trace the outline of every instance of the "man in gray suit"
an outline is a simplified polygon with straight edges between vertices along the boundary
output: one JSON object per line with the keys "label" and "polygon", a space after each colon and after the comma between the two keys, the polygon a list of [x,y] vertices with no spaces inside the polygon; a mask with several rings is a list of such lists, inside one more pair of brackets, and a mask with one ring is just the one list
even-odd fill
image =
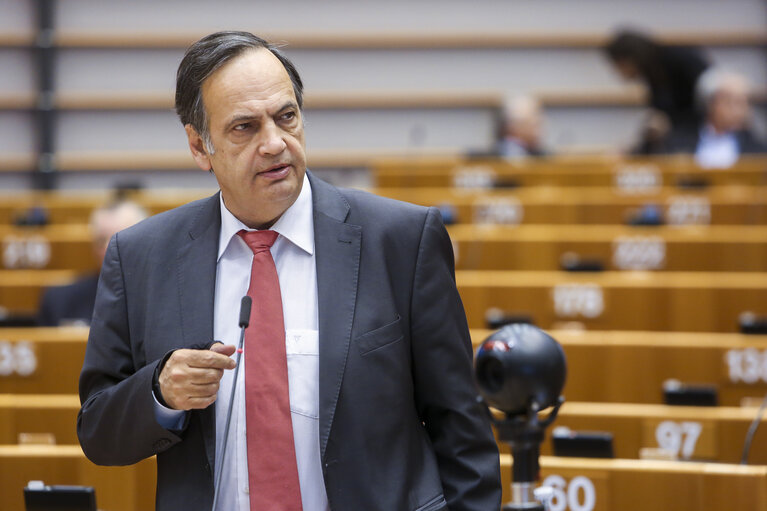
{"label": "man in gray suit", "polygon": [[[97,464],[121,465],[158,455],[157,510],[212,509],[215,474],[224,474],[217,510],[408,511],[487,511],[500,509],[499,457],[487,419],[477,402],[471,367],[471,346],[463,308],[454,281],[454,265],[450,241],[437,211],[330,186],[306,171],[302,110],[302,81],[292,64],[271,45],[247,32],[221,32],[206,37],[189,47],[177,74],[176,108],[185,127],[193,157],[201,168],[215,173],[221,193],[148,219],[112,238],[104,261],[80,384],[79,438],[85,454]],[[239,298],[246,293],[254,299],[225,457],[222,449],[227,405],[232,386]],[[260,401],[253,398],[259,386],[271,389]],[[254,238],[269,240],[256,249]]]}

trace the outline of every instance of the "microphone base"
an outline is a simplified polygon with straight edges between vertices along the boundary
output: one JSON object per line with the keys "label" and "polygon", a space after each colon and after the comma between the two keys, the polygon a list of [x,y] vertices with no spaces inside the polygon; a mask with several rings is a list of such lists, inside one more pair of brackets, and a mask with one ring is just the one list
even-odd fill
{"label": "microphone base", "polygon": [[545,511],[543,504],[536,499],[534,493],[534,484],[530,482],[513,482],[511,486],[512,492],[512,502],[506,505],[502,509],[502,511]]}
{"label": "microphone base", "polygon": [[545,507],[540,502],[536,502],[532,503],[520,504],[515,504],[511,503],[507,504],[502,507],[502,511],[546,511]]}

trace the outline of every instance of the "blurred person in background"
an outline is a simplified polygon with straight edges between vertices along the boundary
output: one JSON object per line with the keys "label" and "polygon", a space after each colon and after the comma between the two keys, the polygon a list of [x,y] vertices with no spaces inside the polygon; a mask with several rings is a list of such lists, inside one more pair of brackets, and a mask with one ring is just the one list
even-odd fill
{"label": "blurred person in background", "polygon": [[650,154],[663,151],[665,137],[671,132],[678,133],[683,130],[695,132],[700,121],[699,113],[696,108],[695,95],[696,85],[699,78],[710,65],[699,49],[690,47],[662,45],[646,35],[635,31],[626,30],[618,32],[605,48],[607,56],[621,77],[626,80],[644,82],[648,91],[648,105],[651,110],[643,125],[641,138],[634,152],[641,154]]}
{"label": "blurred person in background", "polygon": [[741,154],[758,153],[767,152],[767,145],[755,135],[751,127],[750,86],[746,77],[734,72],[713,68],[705,72],[699,80],[696,92],[703,119],[697,130],[673,130],[666,144],[670,153],[679,152],[694,153],[696,161],[702,168],[727,168],[735,164]]}
{"label": "blurred person in background", "polygon": [[513,158],[532,156],[544,156],[546,152],[542,146],[542,132],[543,122],[540,102],[531,96],[522,95],[511,98],[506,104],[503,110],[502,129],[497,146],[497,155],[502,157]]}
{"label": "blurred person in background", "polygon": [[[72,284],[48,288],[43,295],[38,312],[37,322],[38,326],[56,326],[76,324],[89,325],[92,317],[98,281],[98,270],[80,278]],[[94,260],[100,269],[110,239],[117,232],[131,226],[147,217],[146,211],[134,202],[124,200],[109,203],[94,210],[91,214],[89,226]]]}

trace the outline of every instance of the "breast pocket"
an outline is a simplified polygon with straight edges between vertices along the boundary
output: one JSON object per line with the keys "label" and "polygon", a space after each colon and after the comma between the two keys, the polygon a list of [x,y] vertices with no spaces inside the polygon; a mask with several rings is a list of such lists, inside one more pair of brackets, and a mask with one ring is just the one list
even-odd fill
{"label": "breast pocket", "polygon": [[401,317],[398,315],[394,321],[381,327],[366,333],[356,338],[355,343],[360,351],[361,355],[365,355],[379,349],[399,341],[404,337],[401,324]]}
{"label": "breast pocket", "polygon": [[319,419],[319,338],[317,330],[286,330],[286,351],[288,368],[289,390],[291,412],[315,419]]}

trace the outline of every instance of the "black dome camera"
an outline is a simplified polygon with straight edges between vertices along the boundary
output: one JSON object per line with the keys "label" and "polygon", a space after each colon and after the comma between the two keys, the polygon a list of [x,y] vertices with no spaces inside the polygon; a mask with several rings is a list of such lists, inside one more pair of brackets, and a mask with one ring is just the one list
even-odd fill
{"label": "black dome camera", "polygon": [[476,377],[481,393],[488,404],[510,415],[525,414],[534,401],[540,411],[557,403],[566,379],[566,364],[564,352],[560,344],[545,332],[534,326],[527,324],[512,324],[501,329],[490,336],[483,342],[476,353],[475,366]]}

